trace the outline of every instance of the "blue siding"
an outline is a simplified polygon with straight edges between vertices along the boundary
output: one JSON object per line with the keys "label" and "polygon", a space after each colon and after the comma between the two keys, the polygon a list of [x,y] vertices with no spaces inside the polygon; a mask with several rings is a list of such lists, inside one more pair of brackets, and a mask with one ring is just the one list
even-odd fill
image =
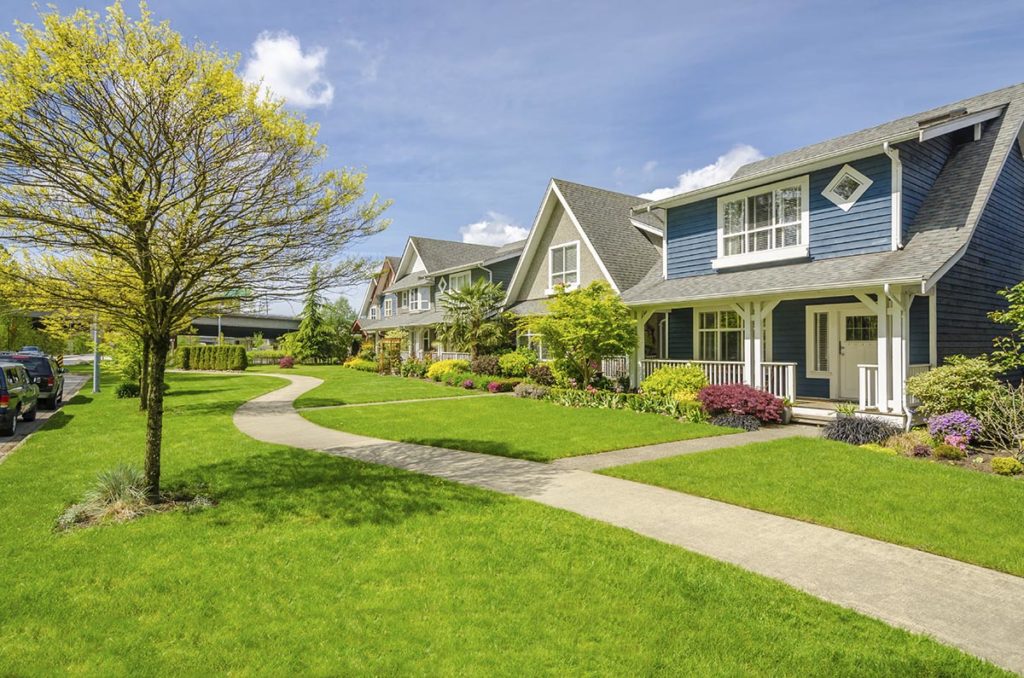
{"label": "blue siding", "polygon": [[1018,143],[1013,143],[1006,164],[993,189],[992,194],[964,256],[939,282],[937,299],[938,345],[939,360],[954,354],[977,355],[991,351],[993,338],[1003,331],[988,319],[987,312],[1005,306],[1005,300],[996,292],[1024,280],[1024,163]]}
{"label": "blue siding", "polygon": [[[810,173],[809,179],[810,241],[810,258],[819,259],[888,250],[891,246],[891,161],[884,154],[855,161],[849,164],[874,181],[868,190],[847,213],[820,194],[843,165],[839,165]],[[669,209],[667,219],[667,265],[669,279],[714,273],[710,262],[717,256],[717,197]]]}
{"label": "blue siding", "polygon": [[830,382],[828,378],[807,378],[806,349],[806,306],[811,305],[854,303],[858,300],[853,297],[836,297],[830,298],[783,301],[773,310],[772,323],[772,360],[778,362],[797,362],[797,397],[830,398]]}
{"label": "blue siding", "polygon": [[909,360],[911,364],[928,364],[930,359],[929,348],[929,297],[915,296],[910,307],[910,335]]}
{"label": "blue siding", "polygon": [[668,359],[675,360],[687,360],[694,359],[693,332],[693,308],[684,308],[671,311],[669,315],[668,328]]}
{"label": "blue siding", "polygon": [[898,147],[903,170],[902,195],[902,222],[904,237],[915,218],[928,192],[946,163],[953,146],[949,134],[921,143],[909,142]]}
{"label": "blue siding", "polygon": [[496,263],[488,267],[492,273],[492,281],[495,283],[500,283],[507,289],[519,259],[518,257],[513,257]]}

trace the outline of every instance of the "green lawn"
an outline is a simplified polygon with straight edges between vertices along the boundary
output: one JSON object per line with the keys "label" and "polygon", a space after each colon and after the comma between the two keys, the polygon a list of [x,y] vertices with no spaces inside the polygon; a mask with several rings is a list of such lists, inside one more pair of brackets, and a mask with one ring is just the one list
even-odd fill
{"label": "green lawn", "polygon": [[143,427],[134,402],[114,400],[110,392],[80,396],[0,467],[0,675],[416,674],[515,675],[562,674],[1001,675],[996,669],[955,650],[813,598],[779,583],[621,530],[540,505],[383,467],[251,441],[231,426],[231,413],[242,401],[280,385],[279,380],[249,376],[171,374],[164,467],[167,484],[205,485],[220,505],[202,512],[154,514],[128,524],[55,535],[52,522],[67,502],[78,499],[97,473],[118,463],[140,461]]}
{"label": "green lawn", "polygon": [[352,408],[304,411],[303,416],[315,423],[331,428],[379,438],[541,461],[664,442],[719,435],[736,431],[704,424],[681,423],[665,416],[618,410],[568,408],[547,402],[511,397],[497,397],[467,400],[408,403],[368,408]]}
{"label": "green lawn", "polygon": [[273,366],[260,366],[251,368],[249,372],[283,373],[313,376],[324,380],[324,384],[296,399],[296,407],[311,407],[445,397],[479,394],[479,390],[472,392],[424,380],[379,375],[343,367],[342,366],[299,366],[285,371]]}
{"label": "green lawn", "polygon": [[607,469],[603,473],[822,524],[1024,576],[1024,533],[1020,528],[1021,508],[1024,504],[1024,481],[964,470],[939,463],[892,456],[822,439],[791,438]]}

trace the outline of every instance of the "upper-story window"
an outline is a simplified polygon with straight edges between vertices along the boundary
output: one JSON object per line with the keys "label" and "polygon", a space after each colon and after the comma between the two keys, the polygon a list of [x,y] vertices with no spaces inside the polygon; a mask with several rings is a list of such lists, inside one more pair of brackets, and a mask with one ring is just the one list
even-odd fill
{"label": "upper-story window", "polygon": [[872,184],[872,180],[848,164],[841,169],[821,194],[843,210],[848,211],[859,200]]}
{"label": "upper-story window", "polygon": [[407,309],[409,300],[408,291],[404,290],[398,293],[398,305],[400,309]]}
{"label": "upper-story window", "polygon": [[424,311],[430,309],[430,293],[427,287],[411,289],[409,295],[409,302],[410,310],[415,311]]}
{"label": "upper-story window", "polygon": [[449,292],[456,292],[471,286],[471,272],[465,270],[464,272],[456,273],[449,276],[449,283],[448,288]]}
{"label": "upper-story window", "polygon": [[378,318],[378,307],[374,305],[370,307],[368,315],[370,319],[374,320]]}
{"label": "upper-story window", "polygon": [[384,317],[391,317],[394,313],[394,299],[391,297],[386,297],[384,300],[383,310]]}
{"label": "upper-story window", "polygon": [[573,242],[549,248],[549,290],[553,290],[558,285],[563,285],[567,287],[575,287],[579,280],[579,242]]}
{"label": "upper-story window", "polygon": [[715,269],[807,256],[809,217],[808,202],[808,176],[798,178],[724,197],[718,198],[718,258],[711,263]]}

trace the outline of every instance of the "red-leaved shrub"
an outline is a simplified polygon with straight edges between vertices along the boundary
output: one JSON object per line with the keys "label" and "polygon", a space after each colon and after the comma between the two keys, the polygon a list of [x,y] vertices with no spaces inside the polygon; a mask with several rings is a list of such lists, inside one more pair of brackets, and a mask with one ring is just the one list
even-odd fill
{"label": "red-leaved shrub", "polygon": [[729,385],[710,385],[703,388],[698,392],[697,397],[709,415],[714,416],[728,413],[753,416],[765,423],[782,423],[784,408],[783,401],[770,393],[742,384],[731,384]]}
{"label": "red-leaved shrub", "polygon": [[290,356],[283,356],[279,361],[279,368],[289,369],[294,367],[294,359]]}

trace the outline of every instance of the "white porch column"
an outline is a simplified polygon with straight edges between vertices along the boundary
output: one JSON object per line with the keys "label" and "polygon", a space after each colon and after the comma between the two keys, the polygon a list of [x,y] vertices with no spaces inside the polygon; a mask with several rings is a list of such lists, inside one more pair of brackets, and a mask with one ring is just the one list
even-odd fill
{"label": "white porch column", "polygon": [[892,359],[891,377],[892,381],[892,396],[891,410],[900,413],[904,413],[906,399],[905,394],[905,384],[909,370],[910,315],[909,310],[913,297],[907,294],[903,289],[894,294],[892,301],[892,345],[891,349]]}
{"label": "white porch column", "polygon": [[752,386],[755,385],[754,364],[754,342],[753,323],[751,305],[748,301],[741,304],[732,304],[733,310],[738,314],[741,319],[742,324],[743,346],[743,380],[744,384]]}
{"label": "white porch column", "polygon": [[878,387],[877,399],[879,411],[885,413],[889,411],[890,375],[889,365],[890,361],[889,320],[889,301],[883,292],[878,294],[877,314],[878,324],[877,357],[878,369],[877,373]]}
{"label": "white porch column", "polygon": [[749,363],[752,367],[752,378],[751,383],[756,388],[761,388],[763,385],[763,372],[762,368],[763,358],[763,351],[762,353],[764,339],[763,332],[763,302],[754,302],[752,305],[751,320],[752,324],[752,354]]}
{"label": "white porch column", "polygon": [[630,378],[633,388],[638,387],[643,378],[643,369],[642,364],[645,354],[645,328],[647,320],[653,315],[653,311],[642,310],[637,312],[636,319],[636,337],[634,353],[631,357],[630,372]]}

